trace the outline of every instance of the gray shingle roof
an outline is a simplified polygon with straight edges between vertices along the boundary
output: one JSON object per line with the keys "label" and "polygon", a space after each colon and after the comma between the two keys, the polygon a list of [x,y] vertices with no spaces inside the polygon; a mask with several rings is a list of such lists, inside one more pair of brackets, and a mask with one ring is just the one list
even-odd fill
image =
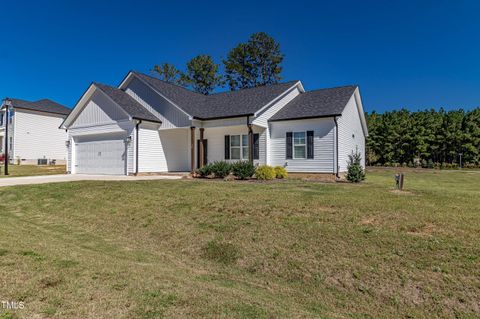
{"label": "gray shingle roof", "polygon": [[356,85],[346,86],[316,90],[302,93],[295,98],[274,115],[269,121],[277,121],[295,119],[322,117],[340,115],[357,87]]}
{"label": "gray shingle roof", "polygon": [[156,78],[146,75],[142,73],[133,71],[136,76],[147,83],[190,115],[196,118],[205,120],[206,119],[222,118],[251,115],[276,98],[299,81],[292,81],[271,85],[229,92],[216,93],[207,96],[191,91],[179,86],[165,82]]}
{"label": "gray shingle roof", "polygon": [[299,81],[291,81],[288,82],[234,91],[218,93],[207,96],[206,102],[201,109],[198,110],[194,116],[203,119],[229,117],[249,115],[252,115],[270,102],[277,98],[283,93]]}
{"label": "gray shingle roof", "polygon": [[12,105],[14,108],[18,108],[32,110],[49,113],[59,114],[64,115],[68,115],[70,112],[72,110],[60,104],[48,99],[42,99],[37,101],[31,102],[19,99],[12,99]]}
{"label": "gray shingle roof", "polygon": [[119,89],[103,84],[99,83],[94,83],[94,85],[107,95],[125,111],[131,117],[136,119],[149,121],[161,123],[160,119],[158,118],[149,111],[129,95],[123,91]]}
{"label": "gray shingle roof", "polygon": [[136,71],[132,71],[136,76],[145,82],[163,95],[168,99],[184,110],[188,114],[193,116],[193,113],[203,105],[206,96],[202,94],[194,92],[180,86],[176,85],[166,82]]}

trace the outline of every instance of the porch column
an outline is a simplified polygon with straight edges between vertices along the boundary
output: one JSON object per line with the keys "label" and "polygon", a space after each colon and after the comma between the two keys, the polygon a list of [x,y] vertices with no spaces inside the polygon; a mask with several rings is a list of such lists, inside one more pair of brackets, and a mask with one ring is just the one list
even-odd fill
{"label": "porch column", "polygon": [[200,133],[199,148],[199,152],[200,160],[199,158],[200,167],[203,167],[205,164],[205,157],[204,140],[204,128],[200,128]]}
{"label": "porch column", "polygon": [[253,157],[254,159],[253,152],[253,135],[252,124],[248,124],[248,142],[249,158],[249,162],[252,163],[253,163]]}
{"label": "porch column", "polygon": [[195,127],[193,126],[190,127],[191,135],[191,173],[194,173],[195,169]]}

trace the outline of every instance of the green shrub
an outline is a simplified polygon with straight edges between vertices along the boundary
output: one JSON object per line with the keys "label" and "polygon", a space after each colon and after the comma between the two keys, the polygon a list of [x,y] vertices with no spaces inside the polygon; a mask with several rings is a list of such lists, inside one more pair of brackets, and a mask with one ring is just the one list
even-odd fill
{"label": "green shrub", "polygon": [[214,175],[219,178],[223,178],[229,175],[231,171],[231,164],[227,162],[223,161],[217,161],[212,164],[211,165],[211,170]]}
{"label": "green shrub", "polygon": [[281,166],[275,166],[274,168],[276,176],[276,178],[280,179],[287,178],[288,176],[288,174],[285,168]]}
{"label": "green shrub", "polygon": [[352,153],[349,157],[348,165],[347,169],[347,173],[346,177],[348,181],[357,183],[363,181],[365,178],[365,173],[362,166],[361,165],[361,156],[359,152],[357,150],[354,154],[353,150]]}
{"label": "green shrub", "polygon": [[255,174],[255,167],[252,162],[251,164],[249,161],[239,161],[232,164],[232,172],[237,178],[242,179],[247,179],[251,177]]}
{"label": "green shrub", "polygon": [[274,168],[270,166],[266,165],[260,165],[262,166],[258,166],[255,173],[256,178],[260,180],[270,180],[276,178],[276,174]]}
{"label": "green shrub", "polygon": [[197,170],[196,172],[202,177],[204,178],[212,174],[213,173],[212,168],[213,165],[211,164],[207,164]]}

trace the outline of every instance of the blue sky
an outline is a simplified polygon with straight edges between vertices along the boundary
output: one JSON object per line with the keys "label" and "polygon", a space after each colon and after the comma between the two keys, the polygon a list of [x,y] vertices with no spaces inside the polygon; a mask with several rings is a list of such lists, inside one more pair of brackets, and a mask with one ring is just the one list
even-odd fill
{"label": "blue sky", "polygon": [[476,1],[258,1],[194,1],[92,1],[1,1],[2,23],[0,30],[0,95],[34,100],[47,97],[72,107],[93,80],[116,86],[131,68],[148,73],[154,63],[169,62],[182,68],[188,60],[198,54],[211,54],[218,64],[231,48],[254,32],[265,31],[278,40],[285,55],[283,80],[301,79],[307,90],[348,84],[360,84],[365,110],[383,111],[404,107],[412,110],[434,107],[471,109],[480,105],[480,24],[478,17],[480,2]]}

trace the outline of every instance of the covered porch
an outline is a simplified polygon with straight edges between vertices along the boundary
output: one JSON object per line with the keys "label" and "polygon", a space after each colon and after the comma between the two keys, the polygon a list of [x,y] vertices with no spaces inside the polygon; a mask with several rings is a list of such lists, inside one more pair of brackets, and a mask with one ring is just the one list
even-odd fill
{"label": "covered porch", "polygon": [[248,161],[257,164],[266,164],[266,129],[252,124],[219,126],[214,123],[204,122],[197,126],[190,126],[190,138],[189,142],[190,152],[190,171],[192,172],[208,163],[212,163],[216,161],[225,161],[229,162],[244,161]]}

